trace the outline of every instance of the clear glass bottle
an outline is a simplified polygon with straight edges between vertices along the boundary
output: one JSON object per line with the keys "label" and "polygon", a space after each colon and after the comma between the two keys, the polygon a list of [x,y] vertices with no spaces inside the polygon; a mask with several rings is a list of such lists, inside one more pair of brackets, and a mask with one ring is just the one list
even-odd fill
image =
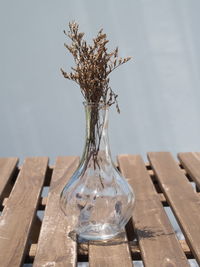
{"label": "clear glass bottle", "polygon": [[60,202],[61,208],[67,217],[68,220],[73,223],[74,231],[82,238],[88,240],[102,240],[111,239],[124,231],[124,227],[130,218],[132,214],[135,197],[132,189],[113,164],[109,145],[108,132],[108,114],[109,106],[102,104],[97,105],[93,104],[84,103],[86,115],[86,141],[84,151],[79,166],[61,193]]}

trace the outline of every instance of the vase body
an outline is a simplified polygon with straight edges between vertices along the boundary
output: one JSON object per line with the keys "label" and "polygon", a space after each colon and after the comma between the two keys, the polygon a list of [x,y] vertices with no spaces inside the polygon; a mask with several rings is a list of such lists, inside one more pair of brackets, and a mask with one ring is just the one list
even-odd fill
{"label": "vase body", "polygon": [[124,227],[130,218],[132,214],[135,197],[132,189],[113,164],[110,151],[108,136],[108,106],[101,104],[98,105],[85,103],[86,123],[86,137],[85,146],[79,166],[63,190],[60,197],[60,205],[62,210],[73,225],[73,230],[82,238],[88,240],[102,240],[111,239],[124,231]]}

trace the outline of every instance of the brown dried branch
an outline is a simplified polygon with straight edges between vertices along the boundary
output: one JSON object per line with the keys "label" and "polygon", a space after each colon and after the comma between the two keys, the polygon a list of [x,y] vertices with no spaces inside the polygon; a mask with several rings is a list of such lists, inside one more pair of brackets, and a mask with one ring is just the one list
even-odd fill
{"label": "brown dried branch", "polygon": [[103,29],[100,29],[93,41],[93,45],[88,45],[86,41],[83,38],[85,33],[79,32],[79,25],[75,22],[69,22],[69,32],[64,31],[65,35],[71,39],[71,45],[65,44],[66,49],[71,53],[74,59],[75,63],[75,67],[71,68],[72,72],[68,73],[61,69],[63,76],[68,79],[76,82],[80,87],[83,95],[86,101],[90,103],[97,103],[102,102],[110,106],[115,103],[119,112],[119,108],[117,102],[117,96],[109,86],[109,80],[108,75],[114,70],[131,59],[131,57],[123,58],[118,58],[118,47],[113,51],[108,54],[106,45],[109,41],[105,33],[103,33]]}

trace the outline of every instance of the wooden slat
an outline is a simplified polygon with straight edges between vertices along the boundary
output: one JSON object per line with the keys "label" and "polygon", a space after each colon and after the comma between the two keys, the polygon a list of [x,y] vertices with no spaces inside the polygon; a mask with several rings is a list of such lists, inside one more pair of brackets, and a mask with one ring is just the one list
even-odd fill
{"label": "wooden slat", "polygon": [[6,187],[10,180],[18,162],[18,158],[0,158],[0,202],[2,199],[2,197],[4,193]]}
{"label": "wooden slat", "polygon": [[36,210],[42,187],[43,184],[48,162],[48,158],[44,157],[37,157],[33,158],[27,158],[23,166],[8,200],[2,214],[0,218],[0,267],[16,266],[20,266],[23,260],[32,223]]}
{"label": "wooden slat", "polygon": [[78,157],[58,157],[56,163],[51,182],[44,216],[41,230],[35,259],[33,265],[34,267],[49,266],[64,266],[75,266],[77,261],[76,244],[68,235],[72,229],[70,223],[64,215],[60,209],[59,202],[60,194],[64,186],[72,175],[78,164]]}
{"label": "wooden slat", "polygon": [[[47,197],[41,197],[39,201],[38,211],[39,210],[44,210],[46,206],[47,201]],[[8,200],[8,198],[4,198],[2,205],[2,206],[6,206],[6,204]],[[163,194],[161,194],[162,196],[161,197],[161,201],[165,201],[165,196],[164,198]]]}
{"label": "wooden slat", "polygon": [[113,267],[113,266],[117,267],[126,266],[126,267],[133,266],[130,250],[128,244],[127,238],[125,236],[124,241],[125,242],[121,244],[111,245],[104,245],[106,246],[100,245],[92,245],[94,244],[89,245],[89,265],[90,267],[103,266],[109,267],[109,266]]}
{"label": "wooden slat", "polygon": [[[139,245],[134,241],[129,241],[129,246],[132,256],[135,260],[141,260],[141,257]],[[80,243],[78,246],[77,251],[78,249],[78,255],[83,256],[88,256],[88,244],[86,243]],[[188,258],[193,258],[193,256],[185,240],[179,240],[180,246],[181,244],[182,249],[187,257]],[[34,258],[36,254],[37,246],[37,244],[32,244],[29,251],[29,254],[28,254],[30,258]]]}
{"label": "wooden slat", "polygon": [[182,165],[193,180],[197,185],[200,190],[200,152],[188,152],[186,153],[180,153],[179,152],[178,157]]}
{"label": "wooden slat", "polygon": [[146,266],[160,267],[161,266],[189,266],[188,262],[174,232],[154,187],[150,177],[146,169],[145,165],[140,156],[136,155],[122,155],[118,157],[120,170],[129,183],[133,187],[136,197],[136,201],[132,219],[134,223],[134,226],[139,242],[140,249],[142,254],[142,258]]}
{"label": "wooden slat", "polygon": [[192,186],[189,182],[185,175],[181,172],[179,167],[169,152],[151,152],[153,153],[148,153],[148,157],[165,196],[173,211],[184,234],[188,244],[194,255],[200,265],[200,199],[198,195],[194,191]]}

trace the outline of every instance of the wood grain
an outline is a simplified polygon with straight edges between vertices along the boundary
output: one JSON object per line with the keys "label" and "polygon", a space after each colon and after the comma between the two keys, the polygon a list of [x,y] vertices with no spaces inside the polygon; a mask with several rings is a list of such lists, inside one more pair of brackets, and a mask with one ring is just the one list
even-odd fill
{"label": "wood grain", "polygon": [[7,185],[12,177],[12,175],[15,169],[18,162],[18,158],[0,158],[0,202],[3,198],[4,192],[6,188]]}
{"label": "wood grain", "polygon": [[134,190],[136,197],[136,201],[132,219],[134,223],[134,226],[139,243],[140,248],[143,261],[146,266],[160,267],[161,266],[165,267],[170,266],[189,266],[188,262],[184,253],[170,223],[162,205],[159,197],[155,190],[154,186],[143,162],[140,156],[136,155],[122,155],[118,157],[119,167],[122,173]]}
{"label": "wood grain", "polygon": [[172,156],[169,152],[151,152],[153,153],[148,153],[148,157],[161,187],[166,198],[171,207],[184,234],[188,244],[195,257],[200,265],[200,199],[198,194],[194,192],[193,188],[186,177],[181,171],[179,165],[175,161]]}
{"label": "wood grain", "polygon": [[179,152],[178,157],[182,165],[185,169],[192,179],[196,184],[199,189],[200,189],[200,153],[198,152],[189,152],[185,153],[180,153]]}
{"label": "wood grain", "polygon": [[100,245],[92,245],[94,244],[89,245],[89,266],[92,267],[99,267],[103,266],[110,267],[116,266],[115,267],[127,266],[125,267],[133,266],[131,255],[128,243],[126,236],[124,239],[124,243],[120,244],[112,245],[104,245],[106,246]]}
{"label": "wood grain", "polygon": [[0,217],[0,266],[2,267],[7,266],[20,266],[23,261],[25,255],[27,243],[37,206],[45,176],[46,171],[48,162],[48,158],[44,157],[36,157],[34,158],[27,158],[20,172],[16,181],[13,189],[7,201],[2,214]]}
{"label": "wood grain", "polygon": [[67,182],[75,170],[78,164],[78,157],[58,157],[56,163],[51,182],[44,216],[41,230],[36,254],[35,259],[33,265],[34,267],[49,266],[63,267],[74,266],[76,265],[77,257],[77,252],[76,243],[68,235],[71,230],[71,226],[69,222],[60,209],[59,204],[60,194],[64,186]]}
{"label": "wood grain", "polygon": [[[141,254],[139,246],[137,241],[128,241],[129,245],[130,251],[134,260],[141,260]],[[83,256],[88,256],[88,244],[84,243],[79,243],[78,246],[77,251],[78,255]],[[185,240],[179,240],[180,246],[181,244],[182,249],[187,257],[187,258],[192,259],[193,259],[193,256]],[[32,244],[31,246],[28,254],[30,258],[34,258],[36,254],[37,246],[37,244]]]}

